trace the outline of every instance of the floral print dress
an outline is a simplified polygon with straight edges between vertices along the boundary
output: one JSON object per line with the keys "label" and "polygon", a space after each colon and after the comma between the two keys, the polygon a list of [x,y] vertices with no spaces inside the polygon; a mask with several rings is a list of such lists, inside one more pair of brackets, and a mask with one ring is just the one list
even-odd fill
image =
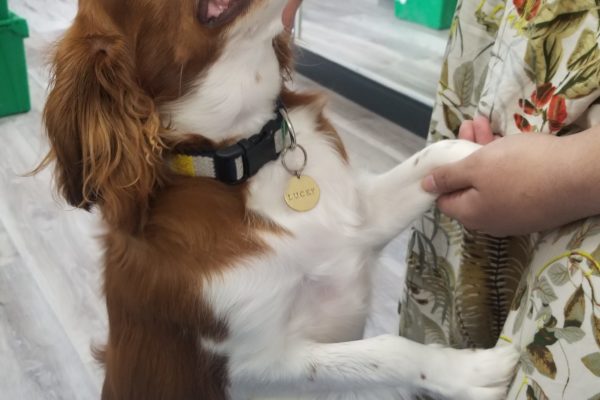
{"label": "floral print dress", "polygon": [[[590,218],[554,231],[519,237],[497,238],[470,231],[433,209],[415,225],[409,247],[406,289],[400,310],[402,335],[424,343],[436,343],[460,347],[493,347],[498,341],[515,343],[522,350],[519,368],[507,399],[535,399],[600,400],[600,217]],[[573,134],[600,123],[600,107],[595,104],[600,96],[600,0],[464,0],[459,2],[442,71],[430,132],[430,141],[456,138],[461,122],[479,114],[490,118],[494,132],[506,135],[521,133],[559,135]]]}

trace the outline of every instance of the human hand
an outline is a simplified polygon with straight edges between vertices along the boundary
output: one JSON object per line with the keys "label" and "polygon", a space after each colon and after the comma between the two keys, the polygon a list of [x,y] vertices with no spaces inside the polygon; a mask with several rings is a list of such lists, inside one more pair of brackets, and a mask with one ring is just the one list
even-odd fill
{"label": "human hand", "polygon": [[579,169],[584,167],[578,161],[586,157],[582,145],[591,140],[599,141],[588,135],[561,138],[542,134],[529,134],[515,135],[495,140],[487,121],[480,118],[464,124],[461,128],[461,138],[470,139],[487,145],[467,158],[457,163],[436,169],[423,182],[423,187],[426,191],[439,194],[438,207],[445,214],[456,219],[468,228],[499,236],[520,235],[553,228],[596,213],[596,201],[586,196],[585,184],[579,177],[590,173]]}
{"label": "human hand", "polygon": [[459,131],[459,139],[471,141],[483,145],[487,145],[500,137],[493,134],[489,120],[484,117],[478,116],[471,120],[464,121],[461,125]]}

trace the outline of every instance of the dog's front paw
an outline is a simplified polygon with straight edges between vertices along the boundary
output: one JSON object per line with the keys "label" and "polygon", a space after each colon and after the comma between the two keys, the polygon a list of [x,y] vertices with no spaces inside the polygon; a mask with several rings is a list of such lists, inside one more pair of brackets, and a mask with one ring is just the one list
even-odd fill
{"label": "dog's front paw", "polygon": [[481,148],[481,145],[465,140],[443,140],[430,145],[420,152],[415,155],[415,165],[421,168],[422,174],[428,174],[432,170],[439,167],[462,160]]}
{"label": "dog's front paw", "polygon": [[439,386],[430,388],[435,392],[449,399],[474,400],[501,400],[506,398],[508,387],[514,376],[519,357],[519,353],[514,346],[502,346],[487,350],[463,350],[445,349],[448,353],[448,364],[439,367],[439,376],[435,380]]}

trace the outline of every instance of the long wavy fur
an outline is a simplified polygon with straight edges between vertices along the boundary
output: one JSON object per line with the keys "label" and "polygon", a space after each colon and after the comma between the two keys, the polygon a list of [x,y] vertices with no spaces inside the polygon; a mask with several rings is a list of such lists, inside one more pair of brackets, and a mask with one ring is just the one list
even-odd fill
{"label": "long wavy fur", "polygon": [[[125,39],[115,34],[104,34],[98,29],[84,34],[86,22],[79,19],[60,43],[55,55],[52,88],[45,108],[44,117],[52,149],[40,167],[41,169],[56,160],[55,174],[59,190],[71,205],[89,210],[95,203],[99,205],[107,222],[112,225],[128,225],[127,229],[136,229],[151,194],[160,178],[161,153],[163,146],[159,135],[162,128],[154,103],[139,86],[135,78],[133,61]],[[129,215],[133,218],[122,218]]]}

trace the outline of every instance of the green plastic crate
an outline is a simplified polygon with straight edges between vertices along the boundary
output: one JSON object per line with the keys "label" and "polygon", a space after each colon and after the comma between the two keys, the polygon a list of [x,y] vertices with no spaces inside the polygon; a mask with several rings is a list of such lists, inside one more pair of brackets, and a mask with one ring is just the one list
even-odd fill
{"label": "green plastic crate", "polygon": [[8,19],[9,13],[7,0],[0,0],[0,20]]}
{"label": "green plastic crate", "polygon": [[446,29],[451,26],[457,3],[457,0],[395,0],[395,10],[396,16],[400,19],[405,20],[426,26],[435,29]]}
{"label": "green plastic crate", "polygon": [[0,117],[30,111],[30,101],[24,45],[24,39],[29,36],[27,21],[8,11],[7,0],[0,0]]}

